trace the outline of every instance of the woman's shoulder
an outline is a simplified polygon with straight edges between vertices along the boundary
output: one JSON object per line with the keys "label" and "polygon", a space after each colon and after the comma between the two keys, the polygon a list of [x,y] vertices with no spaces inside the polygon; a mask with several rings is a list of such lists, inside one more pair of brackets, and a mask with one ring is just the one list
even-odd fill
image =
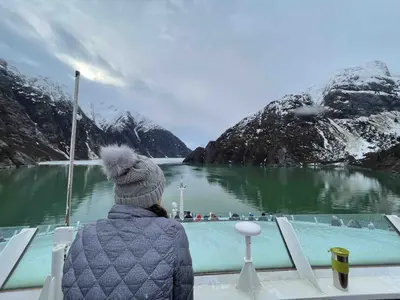
{"label": "woman's shoulder", "polygon": [[184,230],[184,228],[181,223],[173,219],[161,217],[157,217],[159,218],[155,218],[154,222],[156,222],[166,233],[175,235],[176,234],[180,231]]}
{"label": "woman's shoulder", "polygon": [[181,223],[173,219],[161,217],[157,217],[156,219],[155,217],[155,221],[165,226],[170,227],[176,228],[178,230],[184,229]]}
{"label": "woman's shoulder", "polygon": [[[150,231],[163,231],[169,236],[173,237],[180,232],[185,231],[181,223],[172,219],[161,217],[152,218],[150,224],[148,218],[144,218],[135,220],[135,222],[126,222],[125,229],[134,228],[139,228],[143,229],[143,227],[151,226],[152,227]],[[113,230],[117,230],[113,221],[109,219],[100,219],[93,223],[88,223],[81,227],[82,234],[87,235],[95,235],[101,232],[101,233],[108,232]],[[116,226],[119,228],[122,226]]]}

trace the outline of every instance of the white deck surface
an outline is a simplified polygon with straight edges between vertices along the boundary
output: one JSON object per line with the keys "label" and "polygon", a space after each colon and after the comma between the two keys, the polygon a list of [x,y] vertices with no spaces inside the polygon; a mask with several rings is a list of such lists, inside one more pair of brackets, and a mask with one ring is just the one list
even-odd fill
{"label": "white deck surface", "polygon": [[[263,272],[259,274],[263,287],[256,295],[255,299],[398,299],[400,296],[400,267],[379,267],[377,268],[354,268],[350,270],[349,287],[349,292],[338,291],[333,285],[331,269],[316,270],[315,273],[324,294],[322,294],[308,281],[299,279],[296,271]],[[249,295],[244,294],[236,289],[235,285],[238,275],[205,276],[196,278],[195,299],[221,299],[238,300],[251,299]]]}
{"label": "white deck surface", "polygon": [[[400,267],[378,267],[374,268],[353,268],[350,270],[349,287],[349,291],[345,293],[334,288],[332,282],[332,274],[330,269],[315,270],[318,281],[324,293],[322,294],[315,289],[312,284],[304,280],[300,280],[296,271],[259,272],[258,274],[261,280],[263,287],[256,295],[255,299],[363,299],[400,299]],[[239,274],[230,274],[228,275],[221,275],[199,276],[195,277],[195,300],[202,300],[219,299],[234,300],[240,300],[251,299],[250,295],[245,294],[237,290],[235,286]],[[0,300],[35,300],[39,298],[40,289],[33,289],[31,290],[11,291],[0,293]]]}

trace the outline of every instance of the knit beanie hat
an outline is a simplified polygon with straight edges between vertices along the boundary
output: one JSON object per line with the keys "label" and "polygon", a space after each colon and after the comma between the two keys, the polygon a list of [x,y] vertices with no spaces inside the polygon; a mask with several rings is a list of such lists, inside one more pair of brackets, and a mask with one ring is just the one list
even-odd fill
{"label": "knit beanie hat", "polygon": [[109,145],[111,146],[102,147],[100,151],[100,156],[102,160],[104,172],[109,180],[114,182],[114,198],[116,204],[125,204],[144,208],[148,208],[160,201],[165,185],[165,180],[163,172],[158,165],[148,158],[138,154],[132,149],[124,145]]}

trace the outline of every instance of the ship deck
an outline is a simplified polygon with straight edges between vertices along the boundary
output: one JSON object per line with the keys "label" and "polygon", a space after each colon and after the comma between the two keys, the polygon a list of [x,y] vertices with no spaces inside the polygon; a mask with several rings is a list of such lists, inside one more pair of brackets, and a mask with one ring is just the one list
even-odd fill
{"label": "ship deck", "polygon": [[[400,237],[398,233],[400,226],[400,219],[396,216],[372,215],[344,215],[338,216],[343,226],[330,226],[331,215],[297,215],[276,218],[276,221],[256,221],[262,228],[261,234],[252,238],[252,258],[263,288],[255,292],[255,299],[393,299],[400,298]],[[249,295],[237,289],[236,285],[243,262],[245,247],[244,237],[235,232],[235,221],[183,223],[189,239],[195,274],[195,299],[204,299],[211,297],[215,299],[226,297],[230,299],[249,299]],[[22,228],[1,228],[6,241],[0,244],[0,262],[5,268],[0,269],[0,299],[37,299],[41,288],[51,271],[51,265],[53,242],[53,233],[57,225],[46,225],[31,229],[31,237],[26,237],[26,248],[16,251],[16,261],[4,257],[5,244],[10,243],[13,239],[7,239],[8,236],[18,236]],[[346,293],[333,287],[330,254],[328,250],[332,247],[344,247],[350,251],[350,270],[349,289]],[[357,220],[363,228],[355,228],[344,226],[351,220]],[[307,273],[307,263],[312,269],[311,273]],[[374,224],[374,229],[368,228],[369,223]],[[76,230],[84,224],[75,224]],[[318,283],[313,283],[313,276]]]}

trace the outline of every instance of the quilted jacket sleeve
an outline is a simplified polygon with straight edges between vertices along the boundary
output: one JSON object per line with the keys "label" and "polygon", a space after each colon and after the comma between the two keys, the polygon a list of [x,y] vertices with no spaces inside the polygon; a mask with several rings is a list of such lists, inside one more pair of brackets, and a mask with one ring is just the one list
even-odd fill
{"label": "quilted jacket sleeve", "polygon": [[173,294],[173,300],[193,300],[193,293],[194,277],[192,265],[192,260],[189,248],[189,244],[187,236],[185,231],[182,225],[178,222],[178,230],[175,243],[176,251],[176,260],[174,273]]}
{"label": "quilted jacket sleeve", "polygon": [[[76,295],[76,293],[83,297],[79,288],[77,285],[76,280],[77,280],[73,264],[73,259],[76,258],[80,251],[83,251],[82,238],[82,229],[80,229],[71,245],[64,263],[63,272],[62,285],[62,289],[64,296],[64,300],[71,299],[75,298],[71,295]],[[86,265],[79,265],[80,269],[86,267]]]}

